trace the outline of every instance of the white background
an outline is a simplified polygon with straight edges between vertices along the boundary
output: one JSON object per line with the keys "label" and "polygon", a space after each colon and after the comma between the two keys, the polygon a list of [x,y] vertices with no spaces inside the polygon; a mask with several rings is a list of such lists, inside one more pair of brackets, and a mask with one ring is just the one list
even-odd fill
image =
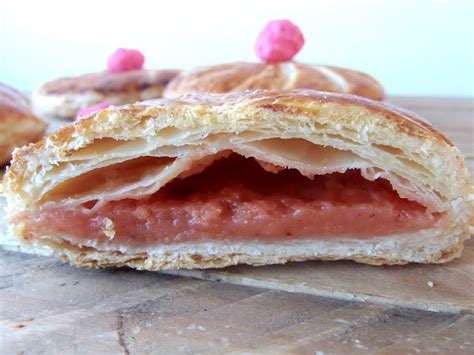
{"label": "white background", "polygon": [[64,76],[102,70],[110,53],[118,47],[139,48],[145,55],[147,68],[187,68],[224,62],[256,60],[253,49],[255,37],[267,21],[276,18],[288,18],[300,26],[307,41],[296,59],[303,62],[338,65],[368,72],[380,80],[389,94],[414,95],[474,96],[473,50],[474,1],[464,0],[442,1],[417,0],[379,1],[373,0],[351,1],[346,0],[320,1],[311,0],[235,1],[183,0],[153,1],[132,0],[128,1],[42,1],[0,0],[0,80],[24,90],[31,90],[45,81]]}

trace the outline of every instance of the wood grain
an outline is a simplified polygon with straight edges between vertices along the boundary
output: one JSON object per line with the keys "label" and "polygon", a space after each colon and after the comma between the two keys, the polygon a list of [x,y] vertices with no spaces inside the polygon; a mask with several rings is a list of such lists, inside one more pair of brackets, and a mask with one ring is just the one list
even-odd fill
{"label": "wood grain", "polygon": [[365,353],[370,352],[393,353],[415,353],[416,349],[432,352],[450,350],[457,354],[474,352],[473,316],[469,314],[455,314],[422,311],[384,305],[344,301],[304,294],[296,294],[267,289],[184,278],[149,272],[135,272],[131,270],[83,270],[63,264],[52,258],[0,251],[0,303],[2,307],[0,326],[0,345],[2,354],[148,354],[231,353],[292,353],[315,354],[318,350],[327,353]]}
{"label": "wood grain", "polygon": [[[357,353],[391,354],[440,353],[474,354],[474,240],[467,242],[462,258],[444,265],[418,265],[377,267],[347,262],[317,262],[295,263],[282,266],[252,267],[242,266],[218,270],[180,272],[175,275],[127,270],[92,270],[78,269],[61,263],[53,258],[0,251],[0,353],[5,354],[89,354],[250,353]],[[471,173],[474,167],[474,114],[473,99],[420,98],[392,97],[390,101],[417,112],[428,119],[460,147]],[[53,121],[50,130],[66,122]]]}
{"label": "wood grain", "polygon": [[193,277],[207,280],[227,282],[242,285],[263,287],[276,290],[311,294],[319,296],[354,301],[352,300],[407,307],[425,310],[448,312],[474,311],[474,240],[470,239],[466,244],[462,257],[450,263],[442,265],[425,265],[413,264],[405,266],[374,266],[359,264],[351,262],[316,262],[292,263],[285,265],[256,267],[242,266],[232,267],[221,270],[183,270],[167,272],[169,274]]}

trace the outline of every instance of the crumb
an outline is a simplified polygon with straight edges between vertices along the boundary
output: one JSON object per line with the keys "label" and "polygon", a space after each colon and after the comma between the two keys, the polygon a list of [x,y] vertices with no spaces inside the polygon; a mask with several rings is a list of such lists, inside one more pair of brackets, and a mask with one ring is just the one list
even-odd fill
{"label": "crumb", "polygon": [[17,329],[20,329],[26,327],[28,324],[29,323],[33,321],[35,319],[32,317],[28,318],[23,320],[23,321],[16,323],[13,327]]}
{"label": "crumb", "polygon": [[187,327],[188,330],[195,330],[204,331],[207,329],[204,327],[199,325],[193,324],[192,324]]}
{"label": "crumb", "polygon": [[105,217],[102,222],[102,231],[106,237],[110,240],[111,240],[114,238],[115,234],[114,224],[112,220],[106,217]]}
{"label": "crumb", "polygon": [[427,282],[428,287],[433,288],[435,284],[434,284],[431,280]]}
{"label": "crumb", "polygon": [[133,334],[139,334],[141,330],[140,326],[135,326],[132,330]]}

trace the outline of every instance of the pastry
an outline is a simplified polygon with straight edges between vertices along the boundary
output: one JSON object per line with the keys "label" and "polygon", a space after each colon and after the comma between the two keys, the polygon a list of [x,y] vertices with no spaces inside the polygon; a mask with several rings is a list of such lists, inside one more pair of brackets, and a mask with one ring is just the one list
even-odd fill
{"label": "pastry", "polygon": [[0,83],[0,164],[4,164],[10,160],[11,153],[15,147],[29,143],[39,139],[42,135],[47,125],[32,114],[29,101],[25,96],[16,90],[6,85]]}
{"label": "pastry", "polygon": [[384,95],[382,86],[373,78],[366,74],[351,70],[330,66],[312,65],[293,62],[271,63],[273,64],[239,62],[199,68],[188,72],[183,72],[175,77],[169,84],[164,92],[163,97],[176,97],[187,94],[202,93],[208,92],[217,93],[236,92],[259,89],[282,89],[305,88],[323,91],[344,93],[362,96],[381,101]]}
{"label": "pastry", "polygon": [[370,264],[442,263],[459,256],[473,220],[472,188],[461,153],[450,141],[419,116],[382,103],[350,95],[325,93],[309,90],[282,90],[196,96],[153,100],[120,107],[110,107],[83,117],[37,143],[17,150],[3,181],[11,230],[21,240],[51,247],[65,260],[83,267],[130,267],[149,270],[222,267],[238,264],[263,265],[316,259],[329,260],[348,259]]}
{"label": "pastry", "polygon": [[46,83],[33,93],[33,109],[39,115],[52,116],[69,119],[73,119],[78,111],[87,107],[106,101],[112,104],[124,104],[147,99],[161,97],[163,90],[170,80],[177,74],[177,70],[132,70],[120,72],[110,72],[106,71],[84,75],[76,77],[63,78]]}

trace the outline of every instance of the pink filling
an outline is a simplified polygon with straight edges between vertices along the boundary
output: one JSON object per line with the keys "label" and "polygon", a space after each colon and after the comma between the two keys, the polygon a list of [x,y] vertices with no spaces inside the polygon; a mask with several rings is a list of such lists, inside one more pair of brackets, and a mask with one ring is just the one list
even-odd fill
{"label": "pink filling", "polygon": [[88,115],[92,113],[106,108],[112,105],[112,104],[106,101],[105,101],[98,103],[98,104],[87,107],[81,109],[76,113],[76,117],[79,117]]}
{"label": "pink filling", "polygon": [[[82,244],[91,240],[115,245],[144,246],[182,242],[221,240],[245,240],[272,241],[333,236],[365,239],[375,236],[410,232],[432,227],[440,215],[427,213],[425,208],[417,203],[400,198],[387,181],[380,179],[374,182],[365,180],[357,170],[318,176],[312,180],[301,175],[298,171],[289,169],[274,173],[266,171],[253,159],[248,159],[234,154],[228,158],[221,159],[199,174],[182,179],[176,179],[148,198],[137,200],[128,199],[110,202],[91,212],[92,203],[74,208],[49,208],[33,214],[22,214],[15,217],[16,222],[27,222],[27,237],[62,233],[74,237],[74,243]],[[113,221],[115,233],[107,237],[103,232],[104,217]]]}

